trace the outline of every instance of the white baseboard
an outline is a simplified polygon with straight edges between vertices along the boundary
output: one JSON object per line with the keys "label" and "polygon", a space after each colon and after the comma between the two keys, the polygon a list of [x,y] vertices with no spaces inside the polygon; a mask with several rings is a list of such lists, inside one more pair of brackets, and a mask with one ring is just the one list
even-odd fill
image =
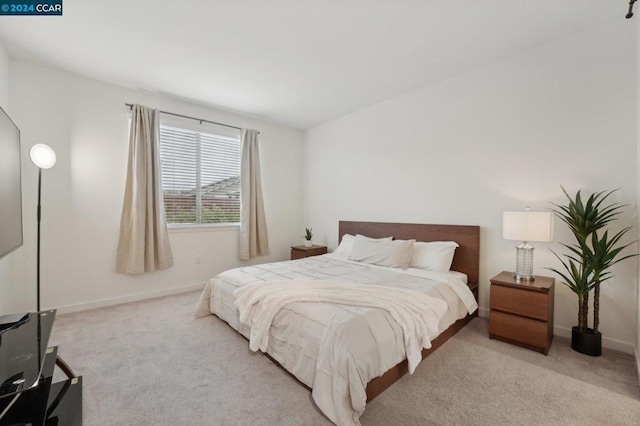
{"label": "white baseboard", "polygon": [[[633,344],[615,339],[609,338],[602,336],[602,346],[605,348],[612,349],[634,355],[634,349],[635,349]],[[554,327],[554,335],[565,337],[571,339],[572,330],[569,328],[556,325]]]}
{"label": "white baseboard", "polygon": [[132,302],[160,297],[194,291],[203,289],[206,284],[204,281],[203,283],[199,283],[165,289],[130,295],[82,303],[63,306],[57,308],[57,315],[82,311]]}

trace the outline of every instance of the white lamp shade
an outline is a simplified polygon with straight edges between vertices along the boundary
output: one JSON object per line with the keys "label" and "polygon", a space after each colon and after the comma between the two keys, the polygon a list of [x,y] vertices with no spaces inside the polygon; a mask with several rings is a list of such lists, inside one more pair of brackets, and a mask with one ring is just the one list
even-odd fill
{"label": "white lamp shade", "polygon": [[30,152],[30,158],[33,163],[38,167],[42,169],[47,169],[51,168],[55,165],[56,161],[56,155],[53,149],[49,146],[45,144],[36,144],[31,147]]}
{"label": "white lamp shade", "polygon": [[549,242],[553,241],[553,215],[551,212],[529,211],[512,211],[503,213],[503,238],[509,240],[514,240],[532,242]]}

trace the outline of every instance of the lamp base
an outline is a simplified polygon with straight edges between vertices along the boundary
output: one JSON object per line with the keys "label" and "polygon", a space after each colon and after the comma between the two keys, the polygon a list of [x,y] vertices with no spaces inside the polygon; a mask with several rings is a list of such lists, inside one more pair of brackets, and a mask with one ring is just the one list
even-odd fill
{"label": "lamp base", "polygon": [[514,276],[517,282],[520,281],[532,281],[535,279],[533,273],[533,256],[534,248],[525,241],[520,245],[516,247],[517,256],[516,257],[516,269],[514,273]]}
{"label": "lamp base", "polygon": [[535,281],[535,276],[533,275],[524,275],[513,272],[513,277],[515,278],[516,282],[523,281]]}

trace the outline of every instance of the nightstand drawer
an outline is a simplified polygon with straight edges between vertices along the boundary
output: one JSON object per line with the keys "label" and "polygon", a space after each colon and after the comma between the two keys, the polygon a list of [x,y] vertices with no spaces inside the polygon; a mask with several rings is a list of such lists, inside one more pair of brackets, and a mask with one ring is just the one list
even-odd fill
{"label": "nightstand drawer", "polygon": [[327,246],[314,245],[310,247],[302,246],[291,246],[291,260],[295,260],[313,256],[322,255],[327,253]]}
{"label": "nightstand drawer", "polygon": [[503,312],[507,312],[538,319],[545,321],[548,319],[549,311],[549,298],[547,294],[531,291],[526,291],[492,284],[490,296],[490,306],[491,310],[498,310]]}
{"label": "nightstand drawer", "polygon": [[309,255],[304,251],[291,249],[291,260],[295,260],[303,258],[305,258]]}
{"label": "nightstand drawer", "polygon": [[491,337],[499,339],[502,338],[515,341],[523,344],[536,347],[542,349],[547,348],[549,340],[548,331],[548,324],[544,322],[517,316],[495,311],[491,311],[489,321],[489,330]]}

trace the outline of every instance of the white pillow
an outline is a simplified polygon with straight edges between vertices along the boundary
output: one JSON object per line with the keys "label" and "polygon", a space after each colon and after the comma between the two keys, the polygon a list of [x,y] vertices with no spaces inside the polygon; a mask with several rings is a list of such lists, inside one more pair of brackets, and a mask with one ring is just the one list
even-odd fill
{"label": "white pillow", "polygon": [[413,247],[413,254],[410,263],[410,267],[414,268],[418,268],[431,271],[440,271],[445,272],[450,270],[456,248],[459,246],[455,241],[435,241],[433,242],[416,242]]}
{"label": "white pillow", "polygon": [[[333,253],[334,254],[347,259],[351,253],[355,237],[350,234],[344,234],[341,241],[339,245]],[[393,237],[386,237],[378,239],[379,240],[392,240]],[[377,240],[372,238],[366,237],[358,234],[360,237],[373,240]]]}
{"label": "white pillow", "polygon": [[377,265],[404,269],[408,268],[411,260],[415,240],[375,240],[357,235],[354,239],[352,251],[348,258],[350,260]]}

